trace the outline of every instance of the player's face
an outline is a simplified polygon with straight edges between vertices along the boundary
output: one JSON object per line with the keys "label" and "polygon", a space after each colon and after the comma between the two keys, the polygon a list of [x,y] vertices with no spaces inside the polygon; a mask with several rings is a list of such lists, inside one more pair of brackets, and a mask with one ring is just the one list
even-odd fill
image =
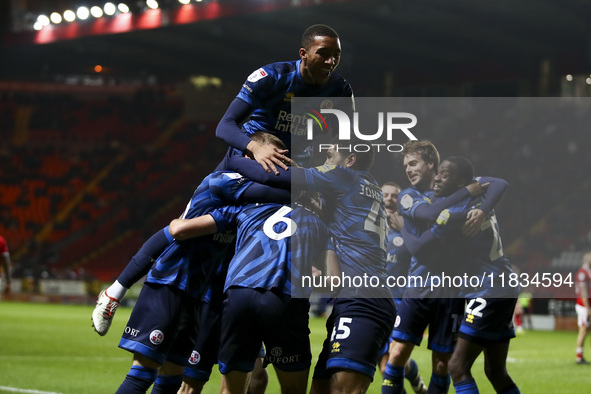
{"label": "player's face", "polygon": [[400,188],[390,185],[386,185],[382,187],[382,188],[386,211],[388,215],[395,213],[397,210],[397,199],[400,192]]}
{"label": "player's face", "polygon": [[341,48],[339,39],[334,37],[316,36],[312,44],[308,49],[300,48],[300,56],[302,60],[300,71],[305,81],[310,84],[317,85],[323,85],[328,82],[331,74],[338,65],[340,60],[341,52]]}
{"label": "player's face", "polygon": [[327,151],[326,159],[324,164],[327,165],[335,165],[345,167],[347,167],[347,156],[344,155],[335,148],[335,146],[331,146]]}
{"label": "player's face", "polygon": [[433,189],[435,196],[439,197],[443,196],[444,197],[450,195],[463,186],[461,181],[458,176],[457,171],[457,166],[449,161],[444,160],[439,167],[439,171],[435,178],[434,183]]}
{"label": "player's face", "polygon": [[407,177],[412,185],[422,190],[428,190],[431,188],[431,184],[433,177],[433,163],[428,164],[417,154],[409,153],[404,156],[403,163]]}

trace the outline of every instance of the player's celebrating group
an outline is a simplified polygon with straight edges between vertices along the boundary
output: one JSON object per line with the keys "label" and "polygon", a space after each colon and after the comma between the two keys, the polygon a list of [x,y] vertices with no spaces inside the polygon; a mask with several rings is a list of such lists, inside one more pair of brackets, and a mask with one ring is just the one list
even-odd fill
{"label": "player's celebrating group", "polygon": [[[326,25],[313,25],[304,32],[298,61],[272,63],[252,72],[218,125],[216,134],[231,146],[220,164],[196,189],[183,214],[147,240],[113,284],[101,293],[91,319],[98,334],[106,335],[118,305],[132,284],[147,276],[119,345],[133,354],[133,365],[116,393],[145,393],[153,384],[152,393],[200,393],[214,365],[219,363],[222,393],[263,393],[266,386],[266,365],[273,364],[283,393],[307,393],[312,360],[308,324],[310,286],[303,285],[312,275],[341,275],[345,277],[372,277],[372,286],[343,285],[332,294],[332,311],[326,322],[327,335],[313,373],[311,393],[364,393],[374,378],[376,365],[382,361],[383,393],[403,393],[405,375],[415,392],[428,392],[415,363],[410,357],[414,345],[419,345],[427,325],[433,358],[428,393],[447,393],[451,379],[458,394],[479,392],[469,370],[480,353],[484,352],[487,376],[498,393],[519,393],[505,368],[509,339],[515,335],[510,322],[517,295],[512,292],[497,294],[490,285],[475,291],[467,287],[434,293],[428,283],[444,271],[511,272],[502,250],[494,207],[503,196],[508,183],[496,178],[474,178],[472,167],[465,158],[451,157],[439,164],[439,152],[429,141],[408,141],[402,153],[410,187],[401,191],[395,183],[387,183],[381,188],[370,172],[375,153],[340,150],[337,140],[327,152],[322,165],[312,168],[314,149],[292,147],[289,125],[284,124],[293,97],[332,97],[346,103],[348,112],[354,110],[353,91],[348,82],[334,72],[341,58],[339,34]],[[387,274],[423,276],[425,283],[392,295],[386,284]],[[390,196],[393,186],[399,197]]]}

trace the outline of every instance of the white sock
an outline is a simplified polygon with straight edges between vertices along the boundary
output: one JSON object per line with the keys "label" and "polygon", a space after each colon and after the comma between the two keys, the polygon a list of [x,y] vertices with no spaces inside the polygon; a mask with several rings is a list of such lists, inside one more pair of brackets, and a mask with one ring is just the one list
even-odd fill
{"label": "white sock", "polygon": [[107,295],[120,301],[125,297],[126,293],[129,289],[120,284],[117,280],[106,290]]}

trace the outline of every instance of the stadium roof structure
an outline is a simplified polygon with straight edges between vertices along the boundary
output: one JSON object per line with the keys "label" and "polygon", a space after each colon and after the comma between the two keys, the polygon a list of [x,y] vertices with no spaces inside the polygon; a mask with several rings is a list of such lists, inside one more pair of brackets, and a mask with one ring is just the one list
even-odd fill
{"label": "stadium roof structure", "polygon": [[[61,37],[38,44],[43,31],[5,35],[0,54],[0,73],[3,79],[47,79],[57,74],[90,74],[97,63],[104,67],[104,72],[119,76],[154,75],[165,81],[182,80],[192,75],[208,75],[239,83],[253,70],[267,63],[297,58],[301,33],[306,27],[315,23],[325,23],[335,28],[340,34],[344,52],[339,71],[356,86],[379,85],[389,72],[399,85],[416,81],[423,83],[445,83],[479,78],[483,79],[524,78],[538,81],[544,73],[591,73],[591,26],[588,22],[591,6],[589,0],[498,0],[493,2],[468,0],[242,0],[219,0],[213,3],[227,11],[209,18],[199,18],[190,23],[171,23],[171,13],[159,24],[142,26],[115,34],[83,34],[92,28],[79,28],[80,34]],[[203,2],[191,7],[208,6]]]}

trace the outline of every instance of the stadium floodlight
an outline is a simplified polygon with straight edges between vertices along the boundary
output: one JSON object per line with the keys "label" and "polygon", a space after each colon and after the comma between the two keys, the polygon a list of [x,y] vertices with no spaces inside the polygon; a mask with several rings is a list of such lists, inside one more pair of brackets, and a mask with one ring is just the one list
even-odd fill
{"label": "stadium floodlight", "polygon": [[155,0],[147,0],[146,3],[147,6],[152,9],[157,9],[159,6],[157,1]]}
{"label": "stadium floodlight", "polygon": [[63,16],[65,21],[66,20],[68,22],[73,22],[76,18],[76,14],[71,10],[65,10]]}
{"label": "stadium floodlight", "polygon": [[96,18],[99,18],[103,16],[103,9],[97,6],[93,6],[92,8],[91,6],[90,13],[91,15]]}
{"label": "stadium floodlight", "polygon": [[115,14],[117,8],[114,3],[108,2],[104,5],[103,9],[105,14],[110,16]]}
{"label": "stadium floodlight", "polygon": [[78,8],[76,14],[78,18],[82,20],[86,20],[89,17],[90,13],[88,8],[84,6],[82,6]]}
{"label": "stadium floodlight", "polygon": [[566,80],[570,82],[571,81],[573,80],[573,76],[571,74],[567,74],[565,78],[566,78]]}
{"label": "stadium floodlight", "polygon": [[38,21],[36,21],[33,26],[34,30],[38,31],[42,29],[44,27],[43,24],[42,24]]}
{"label": "stadium floodlight", "polygon": [[587,85],[591,85],[591,78],[587,77],[589,78],[586,78],[586,83]]}
{"label": "stadium floodlight", "polygon": [[186,5],[190,3],[190,0],[179,0],[179,4],[180,3],[184,5]]}
{"label": "stadium floodlight", "polygon": [[61,14],[57,13],[58,12],[54,12],[50,15],[50,19],[52,23],[57,24],[58,24],[62,22],[62,18]]}
{"label": "stadium floodlight", "polygon": [[46,26],[50,24],[50,20],[47,16],[42,14],[38,16],[37,21],[42,26]]}
{"label": "stadium floodlight", "polygon": [[117,7],[120,12],[123,13],[127,13],[131,10],[129,8],[126,4],[123,3],[119,3]]}

